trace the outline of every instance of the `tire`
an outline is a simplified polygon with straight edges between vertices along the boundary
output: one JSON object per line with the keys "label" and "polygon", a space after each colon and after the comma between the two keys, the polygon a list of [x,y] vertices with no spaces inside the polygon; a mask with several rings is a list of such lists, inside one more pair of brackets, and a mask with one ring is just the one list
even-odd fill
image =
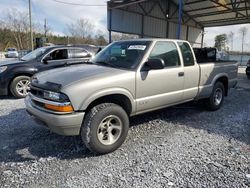
{"label": "tire", "polygon": [[213,88],[213,90],[210,97],[209,98],[205,100],[205,102],[207,109],[211,111],[215,111],[219,109],[222,105],[224,101],[225,93],[225,89],[224,85],[220,82],[216,82]]}
{"label": "tire", "polygon": [[250,79],[250,75],[248,73],[247,78]]}
{"label": "tire", "polygon": [[18,98],[23,98],[27,96],[29,88],[30,81],[30,77],[26,76],[19,76],[15,78],[14,78],[10,85],[10,90],[13,95]]}
{"label": "tire", "polygon": [[121,146],[125,140],[128,133],[129,125],[129,119],[127,114],[123,108],[115,104],[111,103],[103,103],[94,107],[87,113],[81,129],[81,137],[84,143],[89,150],[97,154],[106,154],[112,152]]}

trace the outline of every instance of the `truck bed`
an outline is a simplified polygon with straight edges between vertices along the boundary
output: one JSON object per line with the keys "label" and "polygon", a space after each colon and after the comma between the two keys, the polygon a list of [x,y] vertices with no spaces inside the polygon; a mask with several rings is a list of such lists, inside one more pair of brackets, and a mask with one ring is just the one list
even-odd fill
{"label": "truck bed", "polygon": [[224,77],[228,79],[228,88],[234,87],[237,83],[237,81],[238,63],[235,61],[216,61],[212,62],[205,62],[199,63],[200,71],[199,89],[198,98],[204,98],[208,97],[211,92],[213,88],[214,82],[220,77]]}

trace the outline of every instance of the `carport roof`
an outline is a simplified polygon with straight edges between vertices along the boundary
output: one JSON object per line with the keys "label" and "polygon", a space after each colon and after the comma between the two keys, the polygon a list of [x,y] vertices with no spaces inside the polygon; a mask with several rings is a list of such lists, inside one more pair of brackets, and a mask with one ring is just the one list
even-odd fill
{"label": "carport roof", "polygon": [[[250,0],[183,0],[183,13],[194,20],[195,22],[204,27],[209,27],[222,26],[239,24],[250,23]],[[152,1],[154,2],[161,1],[159,0],[111,0],[109,4],[109,8],[113,9],[117,8],[121,8],[135,4],[139,4],[143,2]],[[168,0],[173,3],[177,5],[179,4],[179,0]],[[162,1],[168,1],[166,0],[161,0]]]}

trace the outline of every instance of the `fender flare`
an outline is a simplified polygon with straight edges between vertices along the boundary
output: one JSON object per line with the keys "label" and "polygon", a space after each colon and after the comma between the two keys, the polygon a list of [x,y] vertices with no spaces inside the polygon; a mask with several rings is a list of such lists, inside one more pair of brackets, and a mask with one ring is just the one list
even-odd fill
{"label": "fender flare", "polygon": [[131,114],[133,114],[136,110],[136,102],[133,96],[127,89],[121,88],[110,88],[106,89],[100,90],[94,93],[93,93],[86,99],[80,104],[79,109],[82,111],[86,110],[91,103],[100,98],[103,97],[110,95],[116,95],[118,94],[126,96],[129,100],[131,104]]}

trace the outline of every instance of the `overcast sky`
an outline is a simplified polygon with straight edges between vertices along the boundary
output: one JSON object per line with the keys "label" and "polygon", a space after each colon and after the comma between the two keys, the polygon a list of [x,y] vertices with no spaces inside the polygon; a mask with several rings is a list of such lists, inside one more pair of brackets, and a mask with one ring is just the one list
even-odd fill
{"label": "overcast sky", "polygon": [[[34,22],[38,22],[43,23],[45,18],[47,19],[48,23],[54,34],[65,35],[67,34],[66,25],[72,23],[79,18],[87,18],[91,20],[95,24],[97,28],[105,33],[106,31],[106,24],[107,10],[106,6],[97,6],[99,7],[91,6],[85,6],[67,5],[60,3],[54,1],[56,0],[32,0],[32,13]],[[214,46],[214,37],[219,34],[225,33],[228,34],[232,31],[234,32],[234,50],[241,50],[241,37],[239,33],[239,29],[244,26],[248,27],[248,32],[245,41],[245,49],[250,50],[250,24],[240,25],[230,26],[215,28],[205,28],[205,39],[204,41],[206,46]],[[8,10],[12,8],[15,8],[22,11],[28,11],[28,0],[0,0],[0,19],[4,19]],[[62,0],[60,1],[72,2],[82,4],[90,4],[105,5],[107,0]]]}

